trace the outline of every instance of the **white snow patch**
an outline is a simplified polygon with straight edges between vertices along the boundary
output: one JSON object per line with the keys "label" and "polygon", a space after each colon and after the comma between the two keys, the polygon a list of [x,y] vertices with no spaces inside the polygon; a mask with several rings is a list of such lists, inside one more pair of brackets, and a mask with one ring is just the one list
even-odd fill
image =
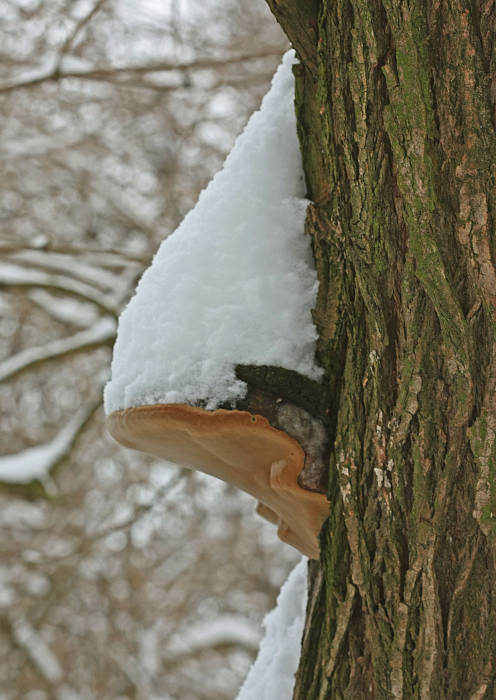
{"label": "white snow patch", "polygon": [[188,214],[174,234],[163,242],[150,267],[142,277],[135,295],[121,316],[112,366],[112,378],[105,390],[105,404],[107,413],[133,406],[160,403],[206,403],[207,409],[243,397],[247,386],[235,376],[235,364],[278,365],[316,379],[322,375],[314,360],[316,332],[310,313],[316,299],[317,283],[309,241],[303,232],[307,203],[294,115],[294,81],[292,70],[295,52],[290,51],[285,56],[259,111],[254,114],[226,160],[223,169],[202,193],[195,208]]}
{"label": "white snow patch", "polygon": [[258,655],[245,680],[236,700],[292,700],[295,677],[300,655],[307,597],[307,559],[303,558],[293,571],[281,589],[275,609],[268,614],[264,622],[266,633],[261,643]]}

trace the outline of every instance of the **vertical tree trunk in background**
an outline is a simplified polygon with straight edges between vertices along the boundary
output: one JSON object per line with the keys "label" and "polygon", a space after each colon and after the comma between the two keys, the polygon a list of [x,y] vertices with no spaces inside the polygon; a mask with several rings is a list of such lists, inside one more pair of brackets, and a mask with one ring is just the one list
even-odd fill
{"label": "vertical tree trunk in background", "polygon": [[310,200],[307,228],[312,238],[321,288],[314,317],[320,334],[318,351],[331,392],[330,518],[322,533],[322,561],[312,566],[308,616],[294,697],[299,700],[404,698],[488,700],[496,698],[496,245],[496,119],[495,2],[482,0],[414,2],[403,0],[267,0],[302,61],[297,68],[296,108]]}

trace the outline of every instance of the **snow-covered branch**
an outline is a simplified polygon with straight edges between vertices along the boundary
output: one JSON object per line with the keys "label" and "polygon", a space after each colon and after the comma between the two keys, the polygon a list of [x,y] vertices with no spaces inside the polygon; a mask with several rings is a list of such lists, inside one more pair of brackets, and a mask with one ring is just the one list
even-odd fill
{"label": "snow-covered branch", "polygon": [[99,347],[103,345],[111,345],[116,336],[116,324],[113,318],[106,317],[102,319],[91,328],[75,334],[69,337],[55,340],[40,346],[28,348],[8,358],[0,364],[0,382],[3,382],[43,362]]}
{"label": "snow-covered branch", "polygon": [[28,484],[36,479],[43,480],[47,478],[53,470],[70,452],[79,434],[93,413],[100,404],[100,398],[80,408],[53,439],[46,443],[29,448],[14,454],[0,457],[0,482],[18,484]]}
{"label": "snow-covered branch", "polygon": [[115,274],[80,260],[73,254],[68,255],[64,254],[33,249],[26,248],[10,255],[9,259],[22,265],[34,266],[57,272],[62,270],[67,274],[86,283],[98,288],[105,292],[113,291],[122,284],[122,274]]}
{"label": "snow-covered branch", "polygon": [[186,630],[181,630],[176,634],[172,636],[166,649],[168,661],[174,661],[180,657],[187,656],[192,656],[206,649],[229,645],[239,645],[251,650],[257,650],[261,639],[261,630],[242,615],[225,614],[214,619],[191,626]]}
{"label": "snow-covered branch", "polygon": [[21,618],[11,623],[11,628],[13,637],[16,643],[26,654],[31,662],[43,678],[45,680],[52,683],[60,682],[63,676],[63,670],[57,657],[35,628],[31,625],[29,621]]}
{"label": "snow-covered branch", "polygon": [[90,328],[97,322],[100,317],[99,311],[93,304],[68,296],[57,294],[53,294],[43,289],[32,289],[27,292],[27,296],[38,308],[42,310],[57,322],[84,329]]}
{"label": "snow-covered branch", "polygon": [[[142,269],[145,264],[150,262],[148,256],[143,257],[122,249],[92,247],[88,245],[83,249],[65,244],[55,245],[43,236],[41,246],[34,244],[30,248],[23,242],[17,245],[13,242],[9,244],[0,241],[0,257],[4,259],[21,260],[35,253],[52,257],[57,257],[62,261],[73,260],[77,257],[88,266],[96,266],[102,269],[111,269],[127,267],[137,271]],[[51,265],[43,264],[47,267],[52,267]]]}
{"label": "snow-covered branch", "polygon": [[95,289],[94,286],[71,278],[65,275],[51,273],[43,271],[30,269],[9,263],[1,263],[0,268],[0,286],[25,287],[39,287],[62,292],[94,303],[105,313],[116,317],[120,307],[119,300],[110,295],[106,295]]}

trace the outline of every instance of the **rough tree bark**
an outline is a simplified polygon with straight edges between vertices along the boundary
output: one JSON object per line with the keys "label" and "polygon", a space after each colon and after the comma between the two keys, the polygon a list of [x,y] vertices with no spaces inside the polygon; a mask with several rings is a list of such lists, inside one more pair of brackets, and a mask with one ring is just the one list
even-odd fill
{"label": "rough tree bark", "polygon": [[309,609],[294,697],[299,700],[412,698],[486,700],[496,698],[496,242],[495,238],[496,180],[496,13],[494,0],[267,0],[298,53],[296,107],[309,195],[308,232],[312,237],[321,290],[314,316],[320,335],[318,354],[325,371],[329,396],[326,417],[331,448],[329,471],[330,518],[322,530],[322,562],[312,565]]}

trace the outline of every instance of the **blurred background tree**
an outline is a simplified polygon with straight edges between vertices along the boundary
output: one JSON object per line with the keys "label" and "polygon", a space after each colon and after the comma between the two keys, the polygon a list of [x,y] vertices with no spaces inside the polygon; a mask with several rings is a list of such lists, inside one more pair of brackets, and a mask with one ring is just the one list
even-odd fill
{"label": "blurred background tree", "polygon": [[0,575],[0,699],[5,700],[143,699],[220,700],[233,698],[255,654],[260,636],[260,622],[298,555],[278,541],[270,526],[254,517],[252,500],[226,485],[119,448],[104,432],[101,393],[108,374],[117,318],[162,239],[174,230],[226,155],[251,112],[257,108],[287,43],[262,1],[160,0],[0,0],[0,102],[3,136],[0,146],[0,520],[2,528]]}

